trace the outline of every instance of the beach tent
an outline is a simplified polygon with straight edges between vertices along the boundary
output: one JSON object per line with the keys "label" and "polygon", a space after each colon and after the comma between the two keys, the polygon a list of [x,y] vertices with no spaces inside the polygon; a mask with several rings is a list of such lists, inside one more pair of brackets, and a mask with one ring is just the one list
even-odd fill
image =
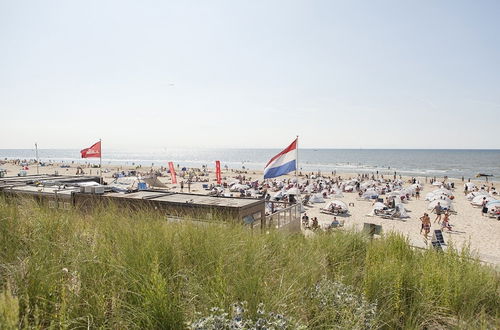
{"label": "beach tent", "polygon": [[372,186],[375,186],[376,184],[376,182],[372,180],[367,180],[369,181],[366,181],[360,184],[360,188],[362,189],[366,189]]}
{"label": "beach tent", "polygon": [[422,189],[422,185],[417,183],[413,184],[410,186],[411,189],[416,190],[418,188]]}
{"label": "beach tent", "polygon": [[241,190],[246,190],[250,188],[248,185],[241,184],[237,183],[239,184],[235,184],[230,187],[230,191],[233,192],[237,192]]}
{"label": "beach tent", "polygon": [[427,200],[430,201],[435,201],[435,200],[451,202],[451,200],[448,196],[444,195],[434,195],[429,199]]}
{"label": "beach tent", "polygon": [[297,188],[295,187],[288,189],[285,194],[288,195],[299,195],[299,192]]}
{"label": "beach tent", "polygon": [[393,191],[388,193],[387,192],[386,196],[391,197],[399,196],[404,195],[401,191]]}
{"label": "beach tent", "polygon": [[123,178],[118,178],[113,181],[113,182],[109,184],[113,191],[117,192],[124,193],[137,190],[138,186],[141,181],[138,177],[121,177]]}
{"label": "beach tent", "polygon": [[437,204],[440,203],[441,207],[446,210],[450,210],[452,211],[454,210],[453,203],[449,202],[445,200],[436,200],[432,201],[428,204],[427,209],[430,210],[434,209]]}
{"label": "beach tent", "polygon": [[392,218],[396,218],[396,217],[401,219],[406,218],[408,218],[407,212],[404,206],[404,204],[400,203],[395,205],[395,211],[391,216]]}
{"label": "beach tent", "polygon": [[344,188],[345,191],[348,192],[352,192],[354,190],[354,186],[350,185],[346,185]]}
{"label": "beach tent", "polygon": [[376,189],[371,188],[373,189],[368,189],[367,191],[363,193],[362,198],[367,199],[376,199],[378,196],[379,195],[377,191],[374,190]]}
{"label": "beach tent", "polygon": [[465,186],[469,189],[467,190],[470,191],[476,188],[476,185],[475,184],[471,182],[466,182],[464,186]]}
{"label": "beach tent", "polygon": [[272,201],[276,201],[281,200],[284,196],[284,195],[283,191],[280,191],[274,195],[271,199]]}
{"label": "beach tent", "polygon": [[375,216],[377,211],[379,213],[383,210],[388,210],[388,207],[384,204],[380,202],[377,202],[373,204],[372,211],[367,215],[370,216]]}
{"label": "beach tent", "polygon": [[388,207],[384,204],[380,202],[376,202],[373,206],[373,209],[376,210],[384,210],[382,209],[386,208]]}
{"label": "beach tent", "polygon": [[334,208],[339,209],[343,214],[343,212],[347,212],[348,210],[347,204],[345,202],[338,200],[331,200],[324,209],[331,211],[335,210],[334,209]]}
{"label": "beach tent", "polygon": [[490,202],[496,200],[496,199],[490,196],[484,195],[479,195],[475,197],[472,200],[471,204],[475,206],[482,206],[483,198],[485,198],[487,202]]}
{"label": "beach tent", "polygon": [[334,189],[334,193],[330,196],[334,198],[340,198],[344,197],[343,192],[342,194],[341,190],[337,189]]}
{"label": "beach tent", "polygon": [[431,192],[429,193],[427,193],[425,199],[427,201],[431,201],[431,200],[435,195]]}
{"label": "beach tent", "polygon": [[146,184],[151,187],[157,187],[164,188],[168,187],[155,176],[151,176],[153,177],[147,177],[143,179]]}
{"label": "beach tent", "polygon": [[500,207],[500,200],[493,200],[489,202],[486,205],[487,208],[489,209],[495,207]]}
{"label": "beach tent", "polygon": [[439,188],[441,189],[437,189],[431,192],[435,195],[443,194],[448,196],[452,195],[452,192],[451,191],[444,188]]}
{"label": "beach tent", "polygon": [[325,201],[322,195],[320,194],[314,194],[312,197],[311,195],[310,202],[315,203],[324,203]]}
{"label": "beach tent", "polygon": [[489,194],[488,192],[484,190],[481,190],[476,192],[472,192],[468,194],[467,193],[466,199],[470,201],[472,201],[475,197],[480,196],[489,196]]}

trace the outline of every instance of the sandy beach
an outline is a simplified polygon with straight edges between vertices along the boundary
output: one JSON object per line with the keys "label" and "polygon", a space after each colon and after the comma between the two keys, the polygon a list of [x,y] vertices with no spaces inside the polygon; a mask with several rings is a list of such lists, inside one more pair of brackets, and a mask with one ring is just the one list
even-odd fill
{"label": "sandy beach", "polygon": [[[494,264],[500,265],[500,240],[496,239],[500,236],[500,221],[481,215],[481,209],[472,205],[466,198],[463,189],[464,183],[459,179],[448,179],[447,182],[454,182],[455,186],[454,195],[454,206],[456,213],[451,215],[450,220],[453,231],[444,230],[444,238],[448,247],[454,246],[460,249],[468,246],[483,261]],[[427,240],[420,234],[421,224],[419,219],[425,212],[430,213],[427,207],[429,202],[425,200],[425,195],[439,187],[426,182],[426,178],[416,178],[423,186],[420,199],[412,198],[404,205],[409,217],[405,219],[386,219],[376,216],[369,216],[373,207],[373,202],[359,200],[357,192],[345,193],[343,198],[337,198],[349,205],[349,216],[337,218],[346,222],[344,228],[361,230],[364,223],[373,223],[382,226],[384,233],[393,231],[401,233],[407,237],[411,245],[422,248],[429,247],[431,234]],[[317,217],[321,227],[326,228],[332,221],[333,215],[325,214],[320,211],[333,199],[327,197],[324,203],[309,203],[304,209],[310,218]],[[223,182],[230,182],[240,175],[245,176],[245,182],[263,180],[262,171],[247,170],[243,172],[222,168]],[[125,171],[136,170],[144,174],[160,170],[160,167],[147,167],[115,166],[103,166],[103,177],[106,182],[114,181],[112,175],[118,171]],[[70,168],[62,168],[60,164],[53,163],[45,166],[38,166],[38,172],[42,174],[76,175],[78,164],[69,164]],[[206,173],[198,178],[206,182],[192,182],[190,188],[190,193],[208,194],[208,190],[203,189],[203,184],[215,182],[214,168],[208,168]],[[187,180],[178,176],[178,184],[171,184],[171,179],[163,167],[163,176],[157,178],[172,191],[180,192],[180,182]],[[7,171],[7,176],[16,176],[22,168],[12,162],[6,162],[0,166]],[[98,175],[99,168],[83,167],[84,173],[88,175]],[[359,174],[349,173],[336,173],[343,179],[356,178]],[[430,214],[432,227],[431,232],[435,229],[441,229],[440,225],[434,222],[436,215]],[[37,173],[36,165],[29,165],[26,173],[30,175]],[[472,181],[479,187],[487,183],[484,179]],[[405,182],[405,186],[409,186],[408,180],[412,178],[404,177],[400,178]],[[182,192],[188,192],[188,187],[186,183]],[[277,179],[286,179],[294,176],[285,176]],[[493,181],[493,185],[498,189],[499,184]],[[306,180],[303,175],[299,181]],[[201,174],[201,169],[196,169]],[[491,181],[488,186],[492,186]]]}

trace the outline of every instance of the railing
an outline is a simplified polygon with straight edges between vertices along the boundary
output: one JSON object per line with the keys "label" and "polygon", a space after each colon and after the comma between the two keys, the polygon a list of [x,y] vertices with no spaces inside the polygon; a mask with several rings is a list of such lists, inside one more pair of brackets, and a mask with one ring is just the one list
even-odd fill
{"label": "railing", "polygon": [[[294,232],[300,232],[300,204],[295,204],[288,206],[285,205],[285,207],[277,210],[271,214],[266,216],[264,226],[265,229],[272,228],[282,230],[288,230]],[[267,202],[269,203],[273,203],[272,206],[273,207],[277,204],[284,204],[283,202]]]}

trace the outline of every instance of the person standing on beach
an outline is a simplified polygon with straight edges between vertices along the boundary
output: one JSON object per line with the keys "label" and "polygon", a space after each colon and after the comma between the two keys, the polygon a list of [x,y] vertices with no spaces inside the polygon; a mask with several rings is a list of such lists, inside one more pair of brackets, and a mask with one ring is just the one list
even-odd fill
{"label": "person standing on beach", "polygon": [[420,233],[424,232],[425,239],[427,239],[430,231],[431,225],[430,218],[427,213],[424,213],[424,214],[420,219],[422,223]]}
{"label": "person standing on beach", "polygon": [[486,206],[488,202],[487,203],[486,197],[483,197],[482,204],[482,216],[485,216],[487,214],[488,210],[487,206]]}
{"label": "person standing on beach", "polygon": [[436,214],[436,219],[435,217],[434,223],[438,222],[438,225],[441,221],[441,217],[442,209],[440,202],[438,202],[436,206],[435,206],[433,210]]}

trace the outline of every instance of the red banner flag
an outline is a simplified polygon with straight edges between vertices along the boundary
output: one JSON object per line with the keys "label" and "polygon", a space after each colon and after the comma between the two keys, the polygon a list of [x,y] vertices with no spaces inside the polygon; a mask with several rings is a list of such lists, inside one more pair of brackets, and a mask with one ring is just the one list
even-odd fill
{"label": "red banner flag", "polygon": [[176,175],[173,162],[170,162],[168,163],[171,176],[171,178],[172,184],[176,184],[177,183],[176,176]]}
{"label": "red banner flag", "polygon": [[81,152],[81,158],[100,158],[101,156],[101,141],[99,141],[91,146],[91,147],[83,149],[79,152]]}
{"label": "red banner flag", "polygon": [[220,161],[216,161],[216,176],[217,184],[221,184],[221,174]]}

